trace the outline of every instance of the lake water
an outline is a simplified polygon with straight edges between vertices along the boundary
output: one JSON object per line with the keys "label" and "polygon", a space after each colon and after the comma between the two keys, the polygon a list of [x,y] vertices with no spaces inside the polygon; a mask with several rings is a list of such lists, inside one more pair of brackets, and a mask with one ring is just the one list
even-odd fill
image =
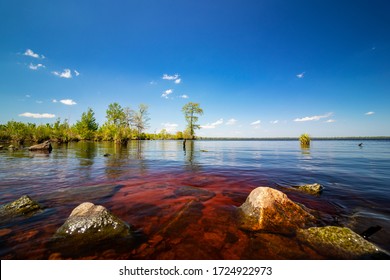
{"label": "lake water", "polygon": [[[45,210],[32,217],[19,217],[14,220],[0,223],[0,259],[53,259],[57,258],[118,259],[320,259],[324,257],[299,243],[294,237],[267,233],[249,233],[238,229],[235,220],[236,210],[245,200],[251,190],[259,186],[270,186],[282,191],[292,199],[320,212],[324,224],[335,224],[349,227],[359,234],[370,227],[379,225],[383,228],[371,237],[371,241],[386,250],[390,251],[390,141],[365,140],[361,148],[358,141],[328,141],[312,141],[311,149],[301,149],[297,141],[188,141],[184,151],[182,141],[133,141],[126,145],[86,142],[53,145],[53,151],[49,154],[29,152],[26,148],[16,151],[0,150],[0,204],[8,203],[26,194],[41,204]],[[135,227],[139,236],[136,243],[129,247],[118,244],[108,244],[99,248],[84,250],[73,248],[61,253],[51,246],[51,238],[76,206],[87,201],[105,206],[118,217]],[[296,191],[291,185],[318,183],[324,186],[324,190],[319,197]],[[197,188],[214,194],[209,200],[198,200]],[[181,191],[192,186],[190,193]]]}

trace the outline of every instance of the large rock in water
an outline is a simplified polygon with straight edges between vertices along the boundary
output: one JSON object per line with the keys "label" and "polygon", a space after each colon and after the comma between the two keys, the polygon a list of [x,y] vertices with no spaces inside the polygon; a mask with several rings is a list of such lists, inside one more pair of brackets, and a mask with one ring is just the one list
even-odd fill
{"label": "large rock in water", "polygon": [[70,243],[74,246],[91,245],[108,239],[125,238],[132,238],[132,231],[130,225],[121,220],[108,211],[106,208],[100,205],[95,205],[89,202],[85,202],[76,207],[62,226],[57,231],[54,236],[54,239],[58,241],[58,239]]}
{"label": "large rock in water", "polygon": [[301,242],[306,244],[313,248],[314,250],[330,259],[389,259],[390,256],[379,248],[348,228],[344,227],[328,226],[324,227],[314,227],[306,229],[301,229],[297,231],[297,237]]}
{"label": "large rock in water", "polygon": [[30,147],[29,148],[30,151],[49,151],[49,153],[52,149],[52,146],[50,141],[48,140],[40,144],[34,145]]}
{"label": "large rock in water", "polygon": [[29,197],[29,196],[25,195],[18,199],[1,207],[0,208],[0,216],[2,219],[11,218],[17,216],[23,215],[28,216],[32,215],[38,211],[42,209],[40,205],[40,204],[33,200]]}
{"label": "large rock in water", "polygon": [[239,208],[239,221],[241,229],[252,231],[264,231],[278,233],[292,234],[298,229],[312,225],[315,220],[314,216],[309,213],[300,206],[292,201],[283,193],[277,190],[267,187],[258,187],[252,191],[243,204]]}

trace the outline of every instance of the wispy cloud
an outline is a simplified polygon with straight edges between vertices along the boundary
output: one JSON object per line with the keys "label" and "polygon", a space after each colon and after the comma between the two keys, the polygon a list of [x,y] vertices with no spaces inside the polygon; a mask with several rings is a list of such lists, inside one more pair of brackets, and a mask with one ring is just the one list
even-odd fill
{"label": "wispy cloud", "polygon": [[305,74],[305,72],[303,72],[301,73],[296,75],[296,77],[300,79],[304,78]]}
{"label": "wispy cloud", "polygon": [[328,123],[332,123],[337,121],[333,119],[329,119],[324,122]]}
{"label": "wispy cloud", "polygon": [[61,77],[59,78],[64,78],[68,79],[72,78],[71,70],[69,69],[64,69],[63,72],[53,71],[52,73],[56,76]]}
{"label": "wispy cloud", "polygon": [[162,78],[164,80],[176,80],[180,77],[179,76],[178,74],[172,75],[164,74]]}
{"label": "wispy cloud", "polygon": [[189,96],[185,94],[184,94],[180,96],[180,98],[187,99],[189,98]]}
{"label": "wispy cloud", "polygon": [[167,132],[171,133],[176,131],[177,130],[178,124],[172,123],[166,122],[168,123],[163,123],[161,124]]}
{"label": "wispy cloud", "polygon": [[57,103],[58,101],[55,99],[52,100],[53,103]]}
{"label": "wispy cloud", "polygon": [[261,121],[262,120],[257,120],[253,122],[249,125],[260,125]]}
{"label": "wispy cloud", "polygon": [[76,77],[80,75],[80,73],[76,70],[74,70],[74,72],[76,76]]}
{"label": "wispy cloud", "polygon": [[210,124],[211,123],[209,123],[205,125],[201,125],[201,128],[207,129],[211,129],[215,128],[219,125],[223,124],[223,120],[222,118],[220,119],[215,122]]}
{"label": "wispy cloud", "polygon": [[181,83],[181,79],[179,74],[170,75],[166,74],[165,73],[162,77],[163,80],[169,80],[174,81],[175,84],[179,84]]}
{"label": "wispy cloud", "polygon": [[44,102],[40,100],[37,100],[36,103],[38,104],[42,104]]}
{"label": "wispy cloud", "polygon": [[29,68],[29,69],[34,70],[38,70],[40,68],[45,68],[45,65],[38,63],[40,64],[36,64],[30,63]]}
{"label": "wispy cloud", "polygon": [[[68,106],[72,105],[76,105],[77,103],[71,99],[64,99],[59,101],[61,102],[61,103],[65,105],[70,105]],[[54,103],[54,100],[53,101]]]}
{"label": "wispy cloud", "polygon": [[368,112],[364,114],[367,115],[372,115],[376,113],[372,111],[371,111]]}
{"label": "wispy cloud", "polygon": [[44,55],[40,55],[36,53],[34,53],[31,49],[27,49],[23,54],[23,55],[28,56],[35,58],[39,58],[44,59],[45,57]]}
{"label": "wispy cloud", "polygon": [[36,113],[24,112],[26,113],[19,114],[19,116],[33,118],[55,118],[55,115],[54,114],[42,113],[44,114]]}
{"label": "wispy cloud", "polygon": [[28,94],[24,96],[27,98],[30,98],[32,96]]}
{"label": "wispy cloud", "polygon": [[279,123],[279,120],[274,120],[269,122],[272,124],[276,124]]}
{"label": "wispy cloud", "polygon": [[226,125],[235,125],[237,122],[237,120],[233,118],[229,119],[226,123]]}
{"label": "wispy cloud", "polygon": [[167,99],[168,99],[168,96],[173,93],[173,90],[171,89],[167,89],[169,90],[164,91],[162,95],[160,96]]}
{"label": "wispy cloud", "polygon": [[312,121],[317,121],[324,118],[329,118],[332,114],[333,113],[328,113],[324,115],[319,115],[307,117],[299,118],[294,119],[295,122],[299,122]]}

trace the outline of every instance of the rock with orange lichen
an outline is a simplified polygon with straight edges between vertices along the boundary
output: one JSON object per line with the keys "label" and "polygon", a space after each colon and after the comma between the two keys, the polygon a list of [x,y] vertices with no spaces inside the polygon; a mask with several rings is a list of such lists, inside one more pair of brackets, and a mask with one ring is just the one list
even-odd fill
{"label": "rock with orange lichen", "polygon": [[312,215],[301,206],[291,200],[283,193],[277,190],[267,187],[258,187],[252,191],[243,204],[239,208],[239,225],[241,229],[252,231],[262,231],[287,234],[293,234],[297,229],[312,226],[316,219],[313,215]]}

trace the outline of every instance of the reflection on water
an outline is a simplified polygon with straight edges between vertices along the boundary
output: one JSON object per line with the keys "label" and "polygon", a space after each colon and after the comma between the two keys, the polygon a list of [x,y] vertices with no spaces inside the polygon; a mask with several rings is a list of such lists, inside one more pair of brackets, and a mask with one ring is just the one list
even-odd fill
{"label": "reflection on water", "polygon": [[[368,141],[360,148],[355,141],[312,141],[311,149],[301,149],[297,141],[186,141],[184,148],[183,141],[132,141],[124,144],[85,142],[62,144],[53,144],[54,150],[50,153],[29,152],[25,146],[13,151],[6,149],[0,150],[0,204],[8,203],[26,193],[46,206],[45,211],[32,219],[19,220],[12,224],[0,224],[0,258],[49,258],[47,242],[75,206],[87,200],[105,206],[126,221],[143,230],[149,240],[138,250],[122,255],[106,252],[98,258],[190,258],[277,258],[276,251],[289,245],[293,250],[284,252],[286,258],[314,258],[314,255],[305,255],[293,239],[280,236],[265,235],[253,237],[236,229],[233,218],[235,208],[245,201],[246,197],[254,187],[265,185],[281,189],[294,199],[312,208],[324,212],[331,222],[333,218],[361,233],[371,226],[379,225],[383,228],[372,237],[372,241],[390,251],[390,195],[388,183],[390,179],[390,141]],[[315,198],[291,190],[291,185],[319,183],[325,187],[321,196]],[[202,193],[210,193],[206,202],[198,199]],[[252,247],[264,248],[257,252],[243,249]]]}

